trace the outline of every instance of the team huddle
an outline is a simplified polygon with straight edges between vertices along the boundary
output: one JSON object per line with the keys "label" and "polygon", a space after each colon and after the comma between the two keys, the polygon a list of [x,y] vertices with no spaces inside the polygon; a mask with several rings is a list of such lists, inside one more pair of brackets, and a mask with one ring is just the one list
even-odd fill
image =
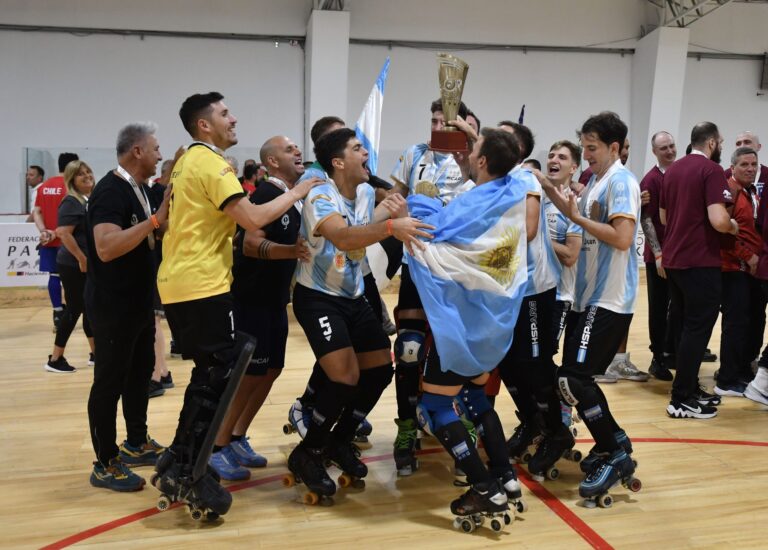
{"label": "team huddle", "polygon": [[[525,509],[513,462],[524,463],[536,479],[557,477],[556,462],[565,457],[579,462],[584,475],[578,491],[588,504],[610,505],[609,489],[619,483],[639,491],[630,439],[615,419],[595,377],[604,374],[626,338],[638,295],[638,261],[634,248],[641,217],[641,186],[621,160],[628,128],[614,112],[590,116],[579,130],[580,145],[564,139],[550,146],[545,174],[524,164],[534,148],[533,132],[522,124],[503,120],[496,128],[481,127],[476,116],[462,104],[456,121],[445,121],[440,100],[431,104],[432,130],[449,126],[467,135],[468,152],[438,153],[422,142],[406,149],[392,172],[393,185],[369,174],[367,150],[339,117],[318,119],[311,132],[316,162],[305,170],[299,148],[285,136],[270,138],[261,149],[261,161],[270,174],[249,197],[222,153],[237,142],[234,119],[219,93],[189,96],[179,114],[194,143],[175,162],[168,189],[159,207],[145,209],[127,183],[135,185],[129,156],[141,157],[141,144],[129,148],[109,183],[130,201],[132,217],[100,212],[98,193],[89,205],[94,273],[112,267],[99,255],[109,241],[116,254],[135,255],[162,238],[163,256],[157,275],[157,289],[179,348],[194,364],[174,440],[165,450],[146,434],[146,400],[138,424],[128,423],[132,458],[157,461],[152,483],[162,492],[161,509],[174,501],[185,501],[197,516],[217,517],[229,510],[232,498],[218,481],[248,479],[250,467],[266,466],[266,459],[251,448],[245,434],[285,364],[289,302],[316,358],[306,389],[290,410],[286,433],[296,431],[302,439],[289,455],[286,484],[305,483],[308,504],[331,500],[338,487],[327,471],[331,464],[343,472],[338,485],[363,487],[368,471],[359,447],[373,429],[366,419],[395,377],[397,435],[392,447],[395,467],[401,477],[416,473],[419,430],[432,434],[448,452],[468,491],[450,504],[456,526],[470,532],[488,516],[495,531],[511,521],[509,503],[519,512]],[[394,349],[383,327],[382,302],[366,256],[366,247],[381,242],[401,274]],[[448,285],[430,283],[430,276],[443,270],[470,290],[469,306],[477,307],[482,288],[496,292],[466,325],[466,339],[475,351],[462,357],[438,318],[461,300]],[[92,427],[112,422],[104,437],[92,430],[100,467],[95,484],[121,490],[139,490],[144,481],[115,459],[114,413],[92,420]],[[667,412],[684,417],[705,400],[690,370],[674,392]],[[515,403],[518,419],[509,438],[493,403],[502,381]],[[573,407],[596,442],[586,457],[574,450]],[[584,157],[593,175],[583,190],[573,180]],[[97,368],[92,399],[97,399],[101,355],[97,334]],[[478,277],[462,272],[465,259],[482,269]],[[458,263],[442,262],[436,250],[447,250]],[[694,133],[694,148],[713,138]],[[562,365],[553,360],[562,346]],[[150,321],[142,318],[139,333]]]}

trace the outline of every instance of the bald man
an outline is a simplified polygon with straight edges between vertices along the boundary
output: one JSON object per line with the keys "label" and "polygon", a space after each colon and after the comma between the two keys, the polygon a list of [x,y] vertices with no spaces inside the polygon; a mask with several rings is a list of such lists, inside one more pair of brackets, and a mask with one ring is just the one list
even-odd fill
{"label": "bald man", "polygon": [[[309,251],[299,233],[301,218],[299,205],[294,205],[280,217],[258,231],[245,231],[239,227],[235,241],[232,292],[234,299],[234,329],[256,337],[257,346],[250,364],[218,433],[210,464],[224,480],[241,480],[250,478],[249,467],[264,467],[268,461],[250,447],[245,434],[283,368],[288,330],[287,308],[291,279],[298,260],[308,259]],[[292,140],[284,136],[274,136],[264,143],[260,151],[261,162],[268,170],[270,177],[259,185],[249,198],[255,204],[265,204],[289,191],[304,172],[301,150]]]}

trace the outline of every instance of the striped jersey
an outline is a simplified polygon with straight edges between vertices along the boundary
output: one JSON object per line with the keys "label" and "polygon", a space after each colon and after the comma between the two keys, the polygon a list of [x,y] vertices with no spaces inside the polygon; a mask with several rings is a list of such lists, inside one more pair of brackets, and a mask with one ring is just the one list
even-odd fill
{"label": "striped jersey", "polygon": [[427,145],[422,143],[413,145],[404,151],[397,162],[391,176],[394,181],[408,188],[410,194],[424,194],[440,198],[444,203],[448,203],[459,194],[474,187],[473,183],[464,181],[459,167],[452,155],[435,152],[429,149]]}
{"label": "striped jersey", "polygon": [[[528,281],[524,296],[531,296],[542,293],[556,287],[560,279],[561,264],[557,258],[550,239],[546,214],[543,204],[540,204],[538,230],[534,239],[528,242]],[[519,165],[510,172],[527,188],[527,196],[535,196],[541,200],[543,194],[541,185],[531,171]]]}
{"label": "striped jersey", "polygon": [[[585,229],[583,233],[582,249],[577,263],[576,286],[574,311],[583,312],[590,306],[596,306],[621,314],[633,313],[636,302],[639,276],[637,255],[633,246],[621,251],[599,240]],[[582,215],[598,222],[609,223],[615,218],[624,217],[636,222],[632,243],[636,242],[640,212],[640,188],[635,176],[617,160],[600,180],[593,176],[583,193],[579,209]]]}
{"label": "striped jersey", "polygon": [[337,249],[333,244],[318,233],[319,226],[332,216],[339,215],[345,220],[348,226],[360,226],[372,223],[375,203],[374,189],[366,183],[360,184],[356,189],[356,197],[353,201],[342,196],[332,179],[313,188],[305,199],[302,211],[301,235],[307,241],[311,257],[308,262],[298,262],[296,273],[297,282],[305,287],[332,295],[347,298],[356,298],[364,294],[363,265],[365,257],[365,248],[345,252]]}
{"label": "striped jersey", "polygon": [[[551,240],[564,245],[568,236],[577,236],[582,239],[583,230],[580,226],[574,223],[565,216],[552,202],[545,194],[542,200],[542,207],[545,213],[550,237]],[[576,272],[576,264],[569,267],[561,265],[561,276],[557,288],[557,300],[565,302],[573,303],[574,299],[574,295]]]}

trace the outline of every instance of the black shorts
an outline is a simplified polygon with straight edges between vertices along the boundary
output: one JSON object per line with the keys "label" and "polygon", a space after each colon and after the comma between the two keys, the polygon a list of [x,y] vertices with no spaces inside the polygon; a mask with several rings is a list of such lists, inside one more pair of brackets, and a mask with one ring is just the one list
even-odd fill
{"label": "black shorts", "polygon": [[559,350],[559,343],[562,338],[565,331],[568,315],[571,310],[572,303],[567,301],[557,300],[552,318],[552,325],[553,345],[552,352],[554,356]]}
{"label": "black shorts", "polygon": [[555,313],[556,289],[554,288],[542,293],[525,297],[521,304],[517,322],[515,326],[512,346],[500,364],[502,368],[510,363],[517,365],[536,363],[542,361],[550,361],[553,354],[552,344],[554,340],[552,319]]}
{"label": "black shorts", "polygon": [[564,343],[563,364],[559,373],[581,378],[590,378],[595,375],[604,373],[614,357],[629,328],[633,314],[621,314],[595,306],[590,306],[583,312],[579,313],[572,332]]}
{"label": "black shorts", "polygon": [[230,293],[218,295],[190,301],[164,304],[167,319],[183,357],[187,359],[193,359],[196,365],[205,365],[209,363],[211,354],[234,344],[233,299]]}
{"label": "black shorts", "polygon": [[366,299],[362,296],[354,299],[343,298],[310,289],[299,284],[295,284],[293,299],[294,314],[305,333],[315,355],[319,359],[331,352],[351,346],[357,354],[384,349],[390,349],[391,343]]}
{"label": "black shorts", "polygon": [[423,305],[414,283],[409,274],[409,269],[407,264],[403,264],[401,272],[401,282],[399,290],[398,303],[397,308],[400,310],[410,310],[412,309],[423,310]]}
{"label": "black shorts", "polygon": [[288,316],[285,308],[273,308],[247,305],[236,301],[234,308],[235,329],[246,333],[256,338],[256,348],[246,372],[247,375],[262,376],[266,374],[268,369],[284,369],[286,345],[288,334]]}
{"label": "black shorts", "polygon": [[449,370],[445,372],[441,370],[441,365],[440,358],[435,346],[431,345],[424,365],[423,378],[423,382],[430,384],[444,386],[455,386],[464,385],[478,376],[464,376]]}

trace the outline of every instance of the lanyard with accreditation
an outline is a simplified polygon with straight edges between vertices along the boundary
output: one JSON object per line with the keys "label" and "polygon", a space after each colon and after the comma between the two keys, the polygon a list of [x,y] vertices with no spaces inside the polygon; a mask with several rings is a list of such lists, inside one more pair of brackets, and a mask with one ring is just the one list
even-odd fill
{"label": "lanyard with accreditation", "polygon": [[[147,219],[151,219],[152,213],[149,205],[149,201],[144,189],[139,186],[134,179],[122,166],[118,165],[117,170],[118,175],[129,183],[134,191],[139,202],[143,208],[146,215]],[[154,231],[147,236],[148,247],[153,250],[155,247],[155,240]]]}

